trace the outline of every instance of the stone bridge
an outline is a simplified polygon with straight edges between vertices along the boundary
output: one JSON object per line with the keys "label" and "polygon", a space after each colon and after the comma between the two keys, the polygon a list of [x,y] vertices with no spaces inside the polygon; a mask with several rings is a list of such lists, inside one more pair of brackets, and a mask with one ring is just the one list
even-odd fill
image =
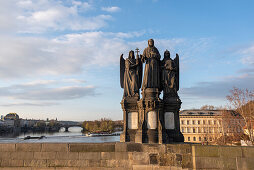
{"label": "stone bridge", "polygon": [[60,122],[60,127],[64,127],[65,128],[65,132],[68,132],[68,129],[71,127],[82,127],[82,122],[68,121],[60,121],[59,124]]}

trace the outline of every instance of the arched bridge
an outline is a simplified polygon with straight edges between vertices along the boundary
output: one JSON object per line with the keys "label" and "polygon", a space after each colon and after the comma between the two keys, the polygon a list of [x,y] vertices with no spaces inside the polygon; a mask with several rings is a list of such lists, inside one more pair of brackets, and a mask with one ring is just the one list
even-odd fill
{"label": "arched bridge", "polygon": [[71,127],[82,127],[82,122],[68,121],[60,121],[60,127],[64,127],[65,128],[65,132],[68,132],[68,129]]}

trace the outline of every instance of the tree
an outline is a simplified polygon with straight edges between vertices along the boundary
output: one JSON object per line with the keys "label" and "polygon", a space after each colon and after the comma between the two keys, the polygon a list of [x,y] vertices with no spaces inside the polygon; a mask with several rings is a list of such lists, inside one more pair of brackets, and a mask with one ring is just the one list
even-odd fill
{"label": "tree", "polygon": [[230,92],[231,94],[227,96],[227,98],[230,103],[230,107],[232,107],[236,112],[240,114],[243,119],[245,124],[244,129],[250,141],[254,144],[254,90],[242,89],[237,88],[233,88]]}
{"label": "tree", "polygon": [[215,106],[211,105],[204,105],[199,109],[202,110],[215,110],[216,109]]}
{"label": "tree", "polygon": [[242,139],[245,139],[243,131],[243,128],[245,124],[243,119],[241,115],[234,110],[229,110],[225,108],[223,109],[221,109],[221,115],[222,116],[218,117],[218,132],[217,130],[218,136],[216,143],[220,145],[227,144],[240,143],[241,138]]}

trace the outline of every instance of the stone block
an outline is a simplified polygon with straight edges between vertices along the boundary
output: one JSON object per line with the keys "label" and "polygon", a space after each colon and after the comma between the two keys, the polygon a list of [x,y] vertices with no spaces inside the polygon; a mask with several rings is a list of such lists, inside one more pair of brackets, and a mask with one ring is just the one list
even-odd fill
{"label": "stone block", "polygon": [[133,165],[133,170],[153,170],[153,166],[151,165]]}
{"label": "stone block", "polygon": [[149,164],[158,164],[158,154],[149,154]]}
{"label": "stone block", "polygon": [[34,170],[30,167],[0,167],[0,170]]}
{"label": "stone block", "polygon": [[183,154],[182,157],[182,168],[193,168],[192,163],[193,162],[192,159],[192,154],[188,153],[190,154]]}
{"label": "stone block", "polygon": [[171,170],[172,167],[170,166],[153,166],[153,170]]}
{"label": "stone block", "polygon": [[15,144],[0,144],[0,152],[14,152],[15,150]]}
{"label": "stone block", "polygon": [[108,167],[112,168],[119,167],[119,160],[115,160],[117,159],[113,160],[106,160],[107,164],[107,168]]}
{"label": "stone block", "polygon": [[192,146],[192,155],[195,157],[218,157],[220,156],[219,151],[219,146],[207,146],[195,145],[197,146]]}
{"label": "stone block", "polygon": [[79,159],[82,160],[96,160],[97,161],[101,159],[101,153],[99,152],[80,152],[79,155]]}
{"label": "stone block", "polygon": [[78,160],[79,158],[79,153],[77,152],[56,152],[56,159],[65,160]]}
{"label": "stone block", "polygon": [[101,152],[101,154],[100,159],[105,160],[109,160],[116,159],[116,155],[115,157],[116,152]]}
{"label": "stone block", "polygon": [[241,147],[242,151],[242,156],[245,158],[254,158],[254,147],[250,147],[246,146],[248,147]]}
{"label": "stone block", "polygon": [[254,163],[253,158],[249,157],[251,158],[238,158],[240,157],[236,158],[236,162],[237,170],[253,170],[254,168]]}
{"label": "stone block", "polygon": [[127,143],[119,142],[118,141],[115,145],[115,152],[127,152]]}
{"label": "stone block", "polygon": [[37,152],[41,151],[41,145],[43,144],[37,143],[17,143],[16,146],[16,151],[21,152]]}
{"label": "stone block", "polygon": [[182,170],[182,167],[173,166],[169,168],[171,169],[169,170]]}
{"label": "stone block", "polygon": [[189,144],[166,144],[166,152],[169,153],[185,154],[192,153],[192,146]]}
{"label": "stone block", "polygon": [[169,153],[165,154],[159,154],[159,165],[162,166],[172,166],[176,164],[176,155],[172,153]]}
{"label": "stone block", "polygon": [[224,146],[223,146],[219,146],[221,147],[217,147],[219,148],[219,152],[221,157],[231,158],[242,157],[242,151],[241,147]]}
{"label": "stone block", "polygon": [[218,157],[196,157],[195,160],[195,165],[192,167],[196,167],[196,169],[219,169],[223,167],[223,163],[221,159]]}
{"label": "stone block", "polygon": [[156,153],[160,152],[159,151],[159,149],[160,149],[158,144],[143,144],[143,152]]}
{"label": "stone block", "polygon": [[2,160],[1,162],[1,166],[0,167],[23,167],[24,165],[24,161],[22,160]]}
{"label": "stone block", "polygon": [[7,160],[11,158],[11,153],[13,152],[0,152],[0,160]]}
{"label": "stone block", "polygon": [[143,152],[143,145],[138,143],[128,143],[127,146],[127,152]]}
{"label": "stone block", "polygon": [[[55,170],[57,168],[51,167],[31,167],[32,170]],[[61,166],[61,168],[62,168],[62,167]]]}
{"label": "stone block", "polygon": [[[56,167],[55,170],[83,170],[83,168],[75,167]],[[84,170],[86,170],[85,168]]]}
{"label": "stone block", "polygon": [[25,166],[32,167],[46,167],[47,165],[47,164],[46,160],[24,160],[24,166],[27,167]]}
{"label": "stone block", "polygon": [[43,143],[42,146],[42,150],[40,151],[45,152],[67,152],[68,150],[68,144],[66,143]]}
{"label": "stone block", "polygon": [[229,158],[231,157],[225,158],[226,157],[222,158],[221,157],[222,167],[223,169],[228,170],[236,170],[237,169],[236,162],[236,158]]}
{"label": "stone block", "polygon": [[68,144],[71,146],[69,146],[70,148],[70,152],[115,152],[115,143],[107,143],[95,144],[89,143],[91,144],[87,144],[83,143],[85,144]]}
{"label": "stone block", "polygon": [[45,159],[55,159],[56,157],[56,152],[34,152],[34,159],[38,160]]}
{"label": "stone block", "polygon": [[115,158],[119,160],[128,160],[129,158],[129,156],[128,152],[115,152]]}
{"label": "stone block", "polygon": [[149,159],[150,161],[149,157],[149,153],[139,152],[133,152],[132,156],[133,160],[132,158],[132,164],[135,165],[139,165],[137,164],[142,165],[148,165],[149,163]]}
{"label": "stone block", "polygon": [[161,144],[157,147],[159,147],[159,153],[164,153],[162,154],[166,153],[167,149],[166,145],[165,144]]}
{"label": "stone block", "polygon": [[47,160],[47,166],[52,167],[84,167],[88,166],[88,161],[86,160]]}
{"label": "stone block", "polygon": [[101,161],[99,160],[90,159],[89,161],[88,159],[88,166],[91,167],[100,167],[101,163]]}
{"label": "stone block", "polygon": [[34,159],[34,153],[32,152],[11,152],[11,159],[16,160],[29,160]]}

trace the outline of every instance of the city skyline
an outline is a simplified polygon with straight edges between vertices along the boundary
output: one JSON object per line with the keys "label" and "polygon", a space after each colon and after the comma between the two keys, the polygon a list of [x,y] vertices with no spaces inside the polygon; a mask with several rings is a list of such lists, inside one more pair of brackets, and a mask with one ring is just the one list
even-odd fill
{"label": "city skyline", "polygon": [[186,109],[199,108],[204,105],[222,106],[226,104],[226,96],[233,87],[253,89],[254,80],[254,23],[252,23],[254,2],[250,1],[225,0],[205,1],[199,0],[195,1],[157,0],[133,0],[129,1],[111,0],[106,1],[98,0],[79,1],[75,0],[62,1],[44,0],[35,1],[29,0],[12,0],[8,1],[0,1],[0,101],[1,115],[5,115],[10,112],[18,113],[20,117],[25,118],[43,119],[56,117],[60,120],[93,120],[105,117],[115,120],[122,120],[122,112],[120,103],[123,93],[119,81],[119,60],[121,53],[126,58],[129,51],[139,48],[142,53],[147,44],[148,39],[153,38],[162,58],[165,50],[169,50],[173,59],[178,52],[180,58],[180,85],[179,96],[183,103],[181,110]]}

